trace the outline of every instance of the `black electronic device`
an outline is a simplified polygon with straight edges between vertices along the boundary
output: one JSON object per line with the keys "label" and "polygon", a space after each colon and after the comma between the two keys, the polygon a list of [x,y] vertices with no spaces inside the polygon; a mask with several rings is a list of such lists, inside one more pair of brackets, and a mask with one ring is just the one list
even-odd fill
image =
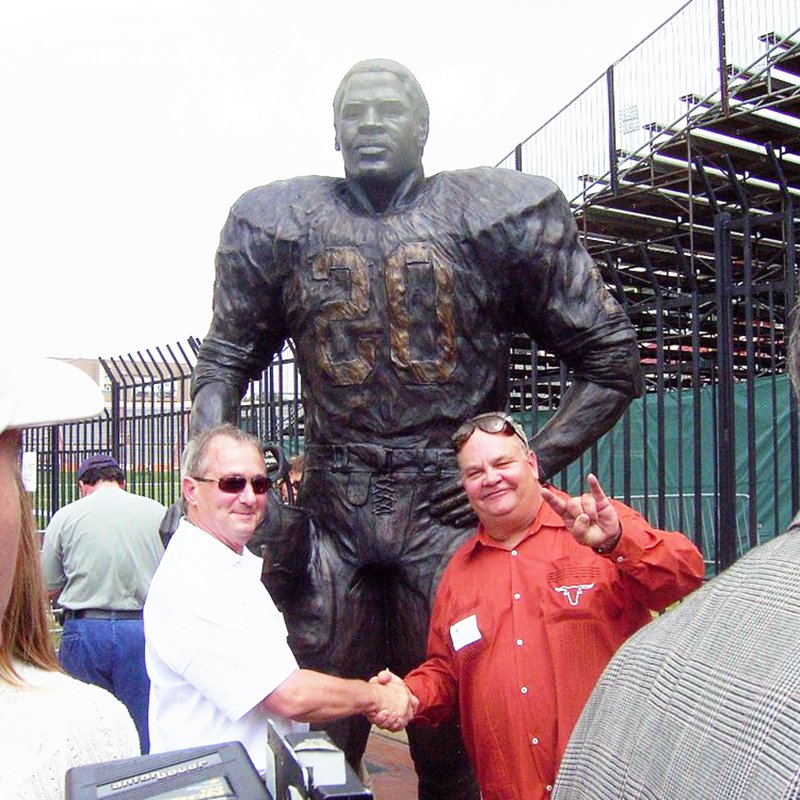
{"label": "black electronic device", "polygon": [[265,785],[241,743],[230,742],[70,768],[66,774],[66,800],[270,800]]}
{"label": "black electronic device", "polygon": [[304,766],[299,745],[306,739],[313,739],[326,734],[319,732],[310,732],[304,735],[296,734],[281,735],[270,720],[268,724],[268,743],[274,762],[274,773],[270,771],[270,758],[268,753],[267,783],[272,794],[274,788],[273,800],[373,800],[373,795],[362,783],[352,768],[344,759],[343,753],[336,748],[343,761],[344,775],[341,783],[333,784],[321,784],[315,781],[313,771]]}

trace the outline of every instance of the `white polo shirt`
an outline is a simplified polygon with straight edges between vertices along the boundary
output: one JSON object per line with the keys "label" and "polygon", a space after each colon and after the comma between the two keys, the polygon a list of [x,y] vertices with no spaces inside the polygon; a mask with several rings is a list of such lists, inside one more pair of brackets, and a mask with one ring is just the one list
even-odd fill
{"label": "white polo shirt", "polygon": [[151,753],[240,740],[258,770],[264,771],[267,758],[267,720],[271,718],[283,731],[306,730],[308,725],[285,720],[256,707],[299,667],[287,643],[287,632],[283,618],[261,582],[262,561],[246,549],[240,556],[206,532],[182,519],[153,577],[144,608],[146,663],[151,682],[149,716]]}

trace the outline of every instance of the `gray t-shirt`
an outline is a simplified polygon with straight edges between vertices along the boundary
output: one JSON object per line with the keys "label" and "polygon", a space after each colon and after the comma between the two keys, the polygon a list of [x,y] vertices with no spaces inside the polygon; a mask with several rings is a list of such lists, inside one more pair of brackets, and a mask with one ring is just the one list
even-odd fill
{"label": "gray t-shirt", "polygon": [[156,501],[135,495],[113,485],[101,485],[90,494],[60,509],[53,517],[46,530],[42,555],[44,578],[49,590],[62,589],[58,601],[65,607],[73,610],[86,609],[140,610],[143,606],[151,579],[163,552],[158,530],[166,509]]}

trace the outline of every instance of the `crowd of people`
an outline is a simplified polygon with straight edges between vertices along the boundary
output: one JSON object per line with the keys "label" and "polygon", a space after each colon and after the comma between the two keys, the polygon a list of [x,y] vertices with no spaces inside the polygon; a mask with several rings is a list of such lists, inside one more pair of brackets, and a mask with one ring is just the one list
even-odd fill
{"label": "crowd of people", "polygon": [[[452,438],[463,485],[479,526],[450,560],[439,583],[424,661],[402,677],[384,669],[367,682],[301,669],[289,646],[284,620],[262,583],[262,561],[245,547],[265,517],[267,493],[273,490],[260,440],[227,423],[206,430],[189,441],[180,464],[184,514],[164,553],[157,533],[163,508],[157,506],[138,535],[156,557],[137,602],[143,605],[144,646],[149,686],[118,688],[102,661],[114,630],[79,635],[79,651],[97,674],[77,659],[76,680],[68,658],[57,659],[47,618],[48,587],[64,596],[71,576],[80,583],[81,569],[67,552],[81,542],[75,519],[92,519],[92,507],[76,514],[91,492],[53,516],[41,554],[19,471],[20,428],[64,418],[51,410],[0,415],[0,538],[3,610],[0,655],[0,706],[5,714],[23,716],[28,723],[0,753],[0,788],[6,798],[61,798],[65,772],[72,766],[232,740],[242,741],[256,769],[266,771],[267,719],[286,733],[360,714],[371,724],[397,731],[411,724],[432,728],[457,716],[484,800],[635,797],[644,785],[662,799],[695,796],[700,771],[705,786],[722,786],[724,797],[791,797],[800,765],[783,733],[794,729],[794,629],[800,613],[794,600],[796,533],[763,546],[693,595],[703,576],[702,556],[683,534],[655,529],[635,511],[606,495],[596,477],[589,474],[587,492],[573,497],[540,480],[536,456],[520,426],[504,412],[482,413],[462,424]],[[79,480],[90,486],[109,480],[109,493],[125,492],[118,463],[100,454],[83,463]],[[103,625],[142,621],[142,611],[112,598],[108,608],[69,605],[68,609],[97,611],[76,617]],[[68,414],[91,414],[98,400],[81,382],[82,406]],[[725,765],[742,749],[748,773],[735,779]],[[0,394],[0,414],[10,395],[24,402],[25,385],[18,382]],[[680,775],[651,755],[654,747],[685,765]],[[150,699],[144,737],[131,717]],[[753,743],[746,732],[754,719],[767,732]],[[746,644],[732,628],[731,617],[748,631]],[[653,615],[689,595],[678,607],[652,621]],[[112,471],[92,484],[92,469]],[[132,535],[110,527],[108,537]],[[726,708],[731,718],[710,723]],[[714,678],[704,692],[690,691]],[[106,572],[117,573],[110,555]]]}

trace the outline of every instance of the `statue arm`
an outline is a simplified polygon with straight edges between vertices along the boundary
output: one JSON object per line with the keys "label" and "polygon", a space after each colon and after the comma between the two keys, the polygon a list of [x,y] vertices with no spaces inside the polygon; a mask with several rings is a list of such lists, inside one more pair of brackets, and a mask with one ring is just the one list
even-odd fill
{"label": "statue arm", "polygon": [[190,417],[190,435],[225,422],[237,425],[239,418],[239,407],[249,382],[260,374],[270,363],[285,341],[286,327],[281,299],[282,265],[275,259],[273,237],[248,217],[240,214],[234,206],[223,230],[216,256],[216,272],[211,326],[201,345],[192,378],[192,409]]}
{"label": "statue arm", "polygon": [[207,429],[226,422],[236,425],[239,418],[240,394],[230,384],[220,381],[212,381],[204,385],[198,390],[193,399],[189,425],[189,436],[193,436]]}
{"label": "statue arm", "polygon": [[630,394],[583,380],[575,380],[563,396],[559,409],[543,428],[534,435],[529,444],[537,456],[541,480],[548,480],[574,460],[615,424],[631,402]]}
{"label": "statue arm", "polygon": [[[581,242],[569,205],[560,191],[554,191],[526,217],[523,251],[532,254],[522,261],[522,269],[516,275],[522,304],[523,325],[538,345],[558,356],[571,370],[571,384],[563,395],[557,412],[530,441],[537,455],[542,479],[549,478],[573,461],[616,423],[634,398],[642,394],[643,377],[635,330],[623,309],[611,295],[590,255]],[[554,231],[546,242],[533,234],[536,230]]]}

